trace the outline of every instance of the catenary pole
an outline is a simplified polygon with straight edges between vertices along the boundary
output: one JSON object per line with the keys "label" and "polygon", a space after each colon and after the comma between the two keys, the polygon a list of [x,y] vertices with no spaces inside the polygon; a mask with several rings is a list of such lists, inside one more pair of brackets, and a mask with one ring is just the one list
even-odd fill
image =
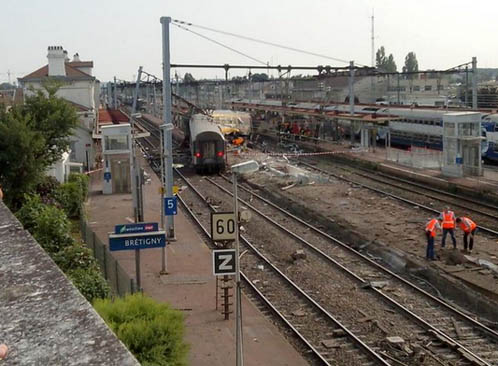
{"label": "catenary pole", "polygon": [[232,178],[233,182],[234,212],[236,222],[235,229],[235,253],[236,261],[235,265],[236,269],[236,366],[243,366],[243,357],[242,334],[242,325],[241,290],[240,265],[240,252],[239,225],[238,202],[237,177],[237,174],[233,171]]}
{"label": "catenary pole", "polygon": [[476,57],[472,57],[472,109],[476,110],[478,108],[477,93],[477,83],[478,79],[477,74],[477,59]]}
{"label": "catenary pole", "polygon": [[[162,127],[164,131],[163,147],[165,156],[165,167],[164,171],[165,175],[164,181],[166,186],[165,191],[167,197],[173,197],[173,175],[172,136],[172,129],[173,131],[172,116],[171,83],[170,78],[170,53],[169,28],[171,21],[171,17],[161,17],[160,21],[162,25],[162,33],[163,69],[163,123]],[[171,215],[167,217],[167,228],[165,228],[166,233],[169,240],[174,240],[175,236],[174,225],[174,217]]]}
{"label": "catenary pole", "polygon": [[[138,96],[142,71],[142,66],[140,66],[138,72],[130,117],[131,133],[131,143],[132,163],[131,172],[132,194],[133,200],[134,218],[136,223],[143,221],[143,205],[141,201],[142,197],[140,193],[141,185],[141,181],[139,167],[136,157],[135,141],[134,137],[135,117]],[[141,288],[140,259],[140,249],[136,249],[135,252],[136,276],[137,288],[139,292]]]}
{"label": "catenary pole", "polygon": [[[350,71],[349,84],[349,97],[350,111],[350,115],[354,115],[354,61],[350,61],[350,65],[349,67]],[[352,119],[350,123],[351,129],[350,134],[351,144],[355,143],[354,142],[354,134],[353,121]]]}

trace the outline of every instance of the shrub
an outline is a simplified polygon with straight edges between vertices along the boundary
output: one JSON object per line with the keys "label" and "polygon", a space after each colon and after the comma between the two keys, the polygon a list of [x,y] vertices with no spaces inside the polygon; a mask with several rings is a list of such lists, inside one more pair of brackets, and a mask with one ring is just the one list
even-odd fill
{"label": "shrub", "polygon": [[86,174],[75,173],[71,173],[68,178],[68,182],[75,183],[76,183],[80,186],[81,192],[81,199],[83,203],[87,198],[88,194],[89,178]]}
{"label": "shrub", "polygon": [[39,195],[32,195],[24,194],[24,203],[20,209],[16,212],[16,216],[23,225],[25,229],[31,232],[36,225],[36,221],[42,210],[43,210],[44,206]]}
{"label": "shrub", "polygon": [[181,366],[187,364],[186,358],[188,347],[183,341],[184,329],[183,314],[170,308],[167,304],[157,302],[151,298],[138,294],[134,294],[121,298],[94,301],[94,307],[120,339],[136,357],[142,365],[147,366],[155,365],[160,366]]}
{"label": "shrub", "polygon": [[92,268],[84,269],[81,268],[68,271],[67,274],[75,286],[90,303],[97,299],[101,299],[109,297],[110,292],[110,287],[97,268]]}
{"label": "shrub", "polygon": [[64,212],[60,209],[54,206],[42,205],[38,215],[35,220],[35,224],[31,232],[34,237],[41,246],[52,256],[52,255],[73,244],[73,240],[70,235],[70,224]]}
{"label": "shrub", "polygon": [[56,192],[56,198],[68,217],[72,218],[76,218],[80,216],[82,205],[82,195],[81,188],[79,184],[75,182],[71,182],[69,183],[65,183],[60,185]]}
{"label": "shrub", "polygon": [[41,180],[36,187],[36,193],[40,196],[43,203],[48,204],[55,204],[55,195],[56,191],[60,184],[55,177],[51,176],[44,176]]}
{"label": "shrub", "polygon": [[98,269],[97,263],[95,259],[92,255],[92,251],[84,245],[78,243],[75,244],[64,248],[60,251],[54,254],[53,258],[57,265],[65,272],[72,270],[79,269]]}

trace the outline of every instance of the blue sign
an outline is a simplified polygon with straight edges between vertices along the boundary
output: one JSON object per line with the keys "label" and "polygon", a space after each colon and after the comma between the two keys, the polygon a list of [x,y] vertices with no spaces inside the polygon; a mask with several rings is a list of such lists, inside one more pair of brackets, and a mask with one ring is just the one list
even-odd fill
{"label": "blue sign", "polygon": [[461,157],[456,157],[456,164],[463,164],[463,158]]}
{"label": "blue sign", "polygon": [[111,173],[109,172],[104,172],[104,180],[108,183],[111,179]]}
{"label": "blue sign", "polygon": [[115,225],[115,229],[114,233],[117,234],[140,233],[145,232],[159,231],[158,223],[135,223],[133,224],[125,224]]}
{"label": "blue sign", "polygon": [[109,234],[109,249],[112,251],[129,250],[142,249],[157,248],[166,246],[166,239],[164,231],[155,231],[157,232],[143,233],[139,235],[121,234]]}
{"label": "blue sign", "polygon": [[165,216],[177,215],[177,197],[166,197],[164,198]]}

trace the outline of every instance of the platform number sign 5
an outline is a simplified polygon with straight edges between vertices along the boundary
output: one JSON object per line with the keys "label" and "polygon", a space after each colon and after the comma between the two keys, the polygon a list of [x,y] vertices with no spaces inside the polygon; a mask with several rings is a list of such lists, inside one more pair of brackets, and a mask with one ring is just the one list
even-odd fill
{"label": "platform number sign 5", "polygon": [[236,224],[235,217],[234,213],[230,212],[224,212],[222,213],[211,213],[211,236],[213,241],[222,241],[235,240],[236,236]]}
{"label": "platform number sign 5", "polygon": [[235,249],[225,249],[221,250],[213,250],[213,272],[215,276],[224,275],[234,275],[236,272],[235,264],[236,254]]}
{"label": "platform number sign 5", "polygon": [[166,216],[177,215],[177,197],[165,197],[164,200],[164,211]]}

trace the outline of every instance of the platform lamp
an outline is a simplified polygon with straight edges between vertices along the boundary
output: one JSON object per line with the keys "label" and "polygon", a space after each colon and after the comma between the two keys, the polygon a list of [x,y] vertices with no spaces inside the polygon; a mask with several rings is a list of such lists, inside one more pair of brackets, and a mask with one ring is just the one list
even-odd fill
{"label": "platform lamp", "polygon": [[255,172],[259,170],[259,165],[257,161],[252,160],[236,164],[231,166],[233,185],[234,209],[234,213],[236,222],[235,229],[235,240],[236,262],[236,366],[243,366],[242,329],[242,320],[240,274],[240,252],[239,229],[238,200],[237,181],[237,177],[242,174],[247,174]]}

